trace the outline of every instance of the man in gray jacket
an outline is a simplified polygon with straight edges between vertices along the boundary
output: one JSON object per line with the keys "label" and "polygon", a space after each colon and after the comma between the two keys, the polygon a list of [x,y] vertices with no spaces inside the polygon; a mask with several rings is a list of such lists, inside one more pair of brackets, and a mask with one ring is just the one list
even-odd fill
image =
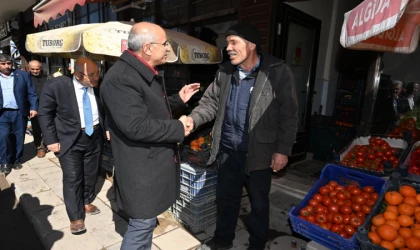
{"label": "man in gray jacket", "polygon": [[286,166],[295,138],[297,130],[297,101],[293,74],[283,61],[259,51],[261,38],[258,31],[255,27],[244,24],[239,24],[230,28],[226,33],[227,49],[230,61],[221,65],[214,81],[208,88],[197,106],[188,117],[187,129],[192,129],[215,119],[211,156],[208,164],[212,164],[217,158],[219,165],[216,196],[217,210],[217,217],[216,228],[213,239],[203,245],[198,249],[207,250],[213,250],[230,249],[234,239],[243,186],[247,188],[251,204],[251,212],[248,223],[249,234],[249,249],[264,249],[268,237],[269,221],[269,195],[272,171],[277,172]]}

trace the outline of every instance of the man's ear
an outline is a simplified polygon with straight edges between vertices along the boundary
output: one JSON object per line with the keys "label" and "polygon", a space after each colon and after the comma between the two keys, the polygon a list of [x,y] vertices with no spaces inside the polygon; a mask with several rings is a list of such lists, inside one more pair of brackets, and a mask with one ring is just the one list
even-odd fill
{"label": "man's ear", "polygon": [[143,53],[149,56],[151,56],[152,53],[150,49],[151,47],[151,45],[149,44],[145,44],[147,45],[142,46],[142,48],[141,48]]}
{"label": "man's ear", "polygon": [[256,44],[255,44],[251,42],[250,41],[248,45],[250,49],[251,50],[255,50],[256,48]]}

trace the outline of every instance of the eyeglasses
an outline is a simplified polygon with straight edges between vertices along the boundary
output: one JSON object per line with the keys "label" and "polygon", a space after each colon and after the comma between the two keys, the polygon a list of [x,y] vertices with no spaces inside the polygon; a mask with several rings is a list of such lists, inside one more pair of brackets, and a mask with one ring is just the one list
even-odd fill
{"label": "eyeglasses", "polygon": [[158,43],[152,42],[149,44],[154,44],[161,45],[165,47],[169,46],[169,42],[167,41],[165,41],[165,42],[161,44],[162,43]]}
{"label": "eyeglasses", "polygon": [[95,77],[100,77],[101,73],[101,72],[86,74],[82,73],[84,72],[76,71],[79,72],[81,74],[82,74],[90,79],[91,79]]}

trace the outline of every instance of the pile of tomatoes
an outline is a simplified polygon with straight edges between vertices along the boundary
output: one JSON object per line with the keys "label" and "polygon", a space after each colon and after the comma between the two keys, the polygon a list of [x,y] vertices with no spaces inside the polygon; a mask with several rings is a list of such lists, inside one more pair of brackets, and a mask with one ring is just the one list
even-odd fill
{"label": "pile of tomatoes", "polygon": [[365,220],[366,216],[370,213],[378,198],[379,194],[375,192],[373,186],[366,186],[362,189],[361,189],[354,185],[349,185],[346,187],[340,185],[335,181],[330,181],[327,185],[323,186],[319,189],[319,193],[315,194],[309,202],[309,205],[301,209],[300,212],[299,218],[317,225],[325,229],[338,234],[345,238],[351,238],[355,233],[358,227],[362,225]]}
{"label": "pile of tomatoes", "polygon": [[420,147],[416,147],[411,153],[411,156],[408,165],[408,172],[412,174],[420,175]]}
{"label": "pile of tomatoes", "polygon": [[388,191],[385,195],[385,207],[383,212],[376,215],[372,218],[372,225],[368,234],[368,236],[372,243],[379,245],[387,249],[405,249],[420,250],[420,196],[413,187],[405,185],[400,187],[398,191]]}
{"label": "pile of tomatoes", "polygon": [[374,137],[370,137],[368,145],[354,145],[341,162],[342,165],[361,168],[365,169],[379,172],[383,172],[383,167],[385,162],[389,161],[395,169],[398,165],[398,157],[400,150],[396,148],[392,148],[386,141],[380,138]]}
{"label": "pile of tomatoes", "polygon": [[392,130],[387,136],[393,138],[403,138],[403,132],[406,131],[410,131],[414,142],[419,141],[420,137],[420,132],[416,127],[416,121],[412,118],[408,118],[400,122],[399,125]]}

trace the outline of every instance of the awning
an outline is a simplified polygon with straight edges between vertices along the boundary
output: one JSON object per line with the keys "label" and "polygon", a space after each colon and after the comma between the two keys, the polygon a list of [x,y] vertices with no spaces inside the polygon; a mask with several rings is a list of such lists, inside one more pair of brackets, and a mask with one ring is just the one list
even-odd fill
{"label": "awning", "polygon": [[[82,6],[86,3],[113,2],[112,0],[43,0],[37,5],[33,8],[34,14],[34,26],[36,27],[44,22],[48,22],[51,17],[54,21],[58,14],[64,15],[67,10],[73,11],[76,4]],[[122,0],[117,0],[120,2]]]}
{"label": "awning", "polygon": [[419,40],[420,28],[419,30],[420,20],[420,0],[366,0],[354,9],[346,13],[341,33],[340,42],[343,47],[352,49],[367,50],[383,51],[403,53],[412,53],[417,47]]}
{"label": "awning", "polygon": [[[88,56],[95,60],[101,60],[110,57],[116,59],[127,49],[128,35],[134,23],[118,22],[106,22],[108,23],[83,24],[51,30],[27,35],[26,40],[26,48],[29,52],[40,55],[67,58],[76,58],[82,56]],[[165,30],[168,40],[171,45],[172,50],[168,55],[167,62],[172,63],[195,64],[215,64],[222,62],[222,54],[221,50],[212,45],[200,40],[182,33],[171,30]]]}
{"label": "awning", "polygon": [[11,37],[10,36],[0,41],[0,48],[7,47],[5,46],[10,46]]}

